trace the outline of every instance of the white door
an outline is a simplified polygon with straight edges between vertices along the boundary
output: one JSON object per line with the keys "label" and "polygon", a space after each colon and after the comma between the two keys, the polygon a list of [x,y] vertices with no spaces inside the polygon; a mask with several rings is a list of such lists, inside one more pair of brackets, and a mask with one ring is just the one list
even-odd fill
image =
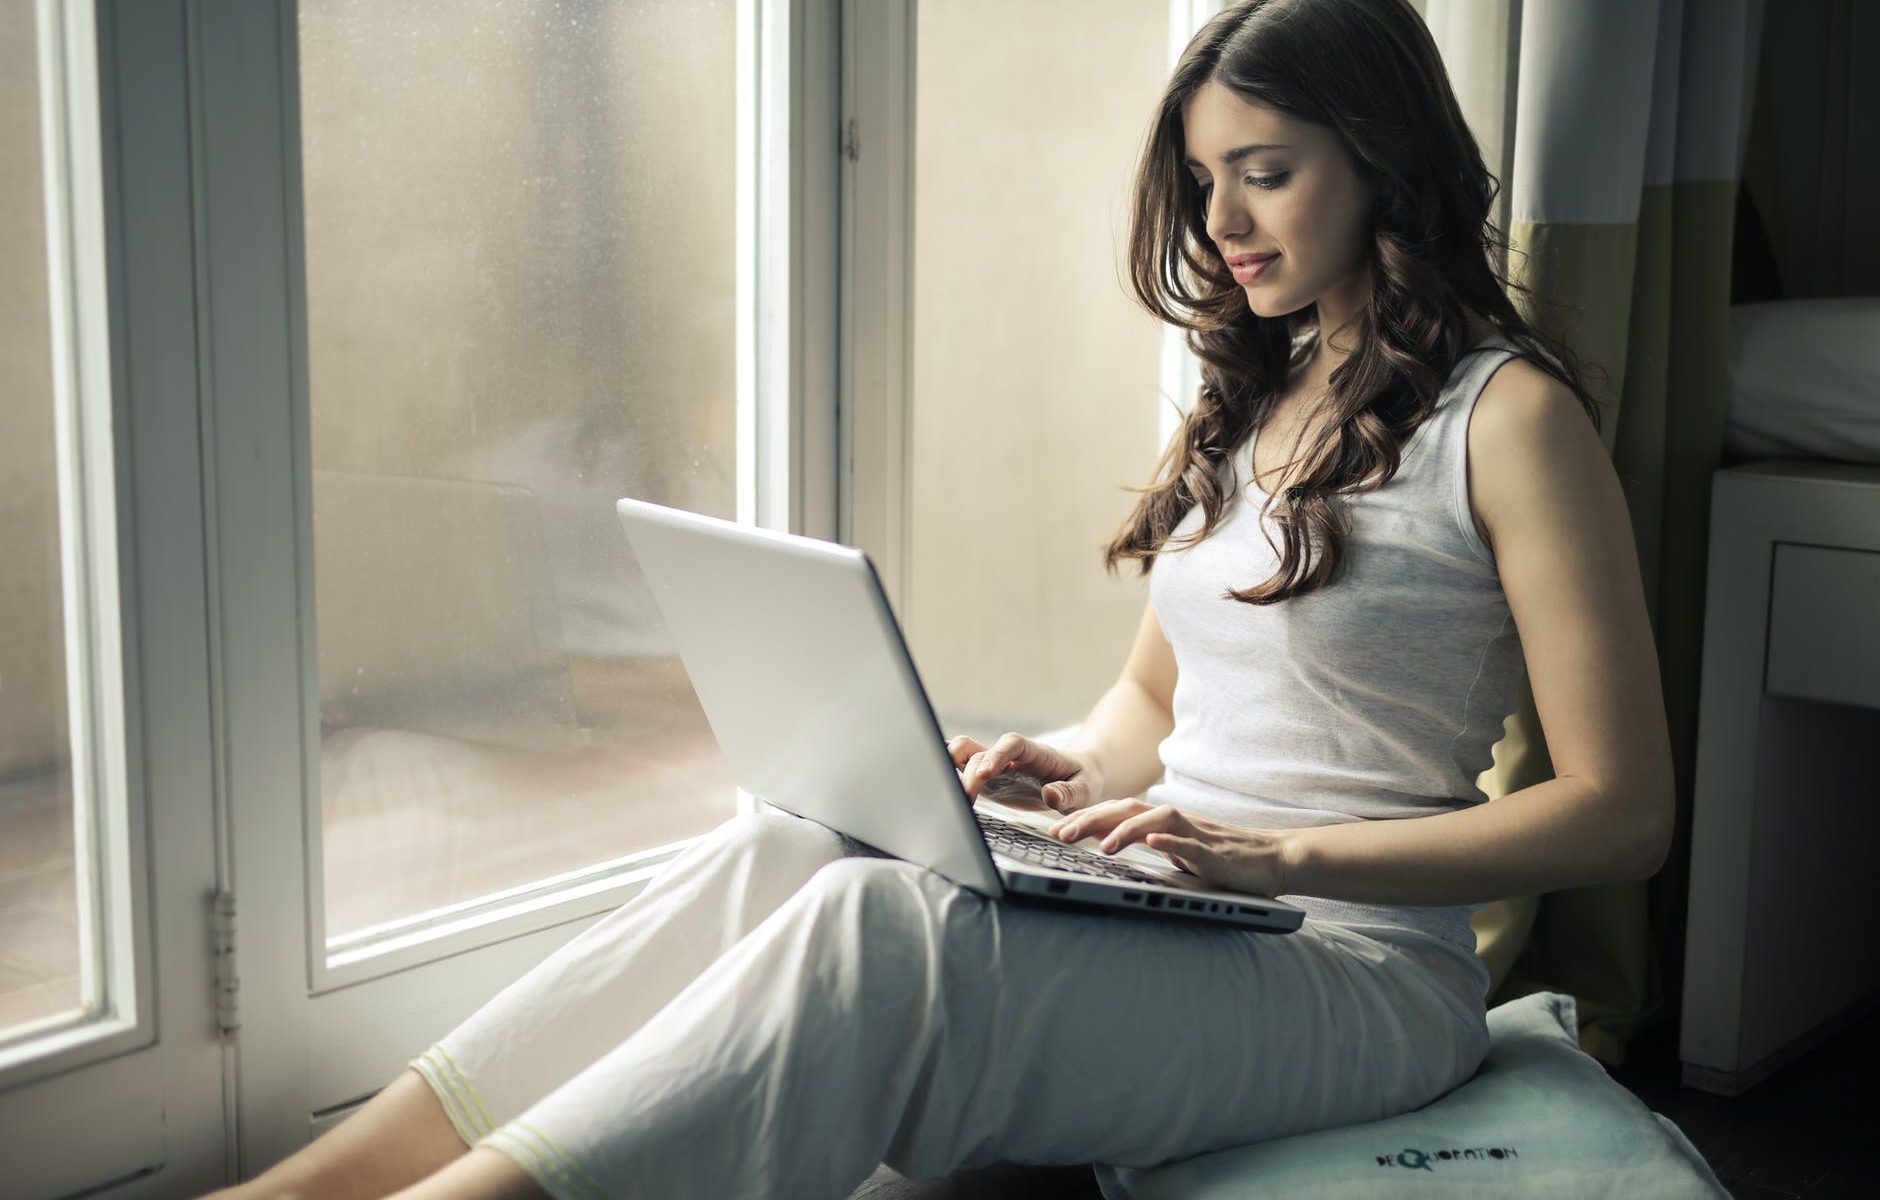
{"label": "white door", "polygon": [[148,63],[120,78],[107,68],[118,33],[109,14],[99,29],[90,4],[6,0],[0,4],[0,973],[0,1196],[37,1200],[102,1189],[124,1196],[189,1194],[222,1178],[225,1045],[217,1032],[208,898],[216,889],[214,819],[202,655],[205,620],[197,478],[190,459],[196,400],[188,242],[163,235],[164,221],[188,210],[185,108],[179,103],[180,59]]}
{"label": "white door", "polygon": [[814,153],[790,132],[833,96],[834,8],[721,0],[675,5],[480,0],[454,5],[390,5],[377,0],[203,1],[187,27],[199,124],[200,270],[205,298],[205,444],[219,641],[214,658],[219,764],[230,801],[240,1169],[248,1177],[332,1125],[509,980],[636,890],[664,860],[744,807],[612,514],[622,495],[810,533],[833,533],[833,394],[815,384],[829,369],[833,324],[781,287],[806,258],[833,273],[833,210],[797,208],[797,162],[834,174],[834,142]]}

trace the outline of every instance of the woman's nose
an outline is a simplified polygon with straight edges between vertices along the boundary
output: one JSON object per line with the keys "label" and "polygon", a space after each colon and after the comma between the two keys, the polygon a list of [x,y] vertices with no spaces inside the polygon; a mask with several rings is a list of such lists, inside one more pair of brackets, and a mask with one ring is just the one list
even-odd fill
{"label": "woman's nose", "polygon": [[1229,201],[1210,195],[1207,213],[1206,226],[1207,233],[1217,245],[1228,240],[1241,240],[1246,232],[1246,216],[1244,208]]}

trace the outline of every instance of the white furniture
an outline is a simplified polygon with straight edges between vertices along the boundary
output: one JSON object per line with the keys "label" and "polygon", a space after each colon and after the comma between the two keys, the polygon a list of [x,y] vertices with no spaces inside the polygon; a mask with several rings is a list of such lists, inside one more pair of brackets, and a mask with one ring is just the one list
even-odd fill
{"label": "white furniture", "polygon": [[1695,787],[1680,1054],[1684,1085],[1724,1095],[1736,1095],[1865,1013],[1880,999],[1880,939],[1874,932],[1880,852],[1880,466],[1776,458],[1718,471],[1714,476]]}

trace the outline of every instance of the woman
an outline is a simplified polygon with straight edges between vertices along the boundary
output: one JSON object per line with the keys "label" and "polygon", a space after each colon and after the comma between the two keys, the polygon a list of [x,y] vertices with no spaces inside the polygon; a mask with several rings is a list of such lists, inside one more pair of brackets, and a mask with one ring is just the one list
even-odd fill
{"label": "woman", "polygon": [[[1123,674],[1064,747],[1009,733],[989,746],[958,736],[949,744],[970,795],[1009,772],[1037,776],[1064,838],[1147,844],[1212,884],[1291,899],[1311,915],[1291,936],[1031,908],[989,900],[907,862],[867,856],[817,824],[776,811],[727,821],[621,909],[589,929],[466,1021],[338,1129],[231,1195],[335,1197],[843,1197],[881,1161],[917,1179],[993,1161],[1144,1164],[1417,1108],[1470,1077],[1486,1052],[1486,972],[1474,954],[1469,913],[1494,898],[1651,874],[1664,856],[1671,819],[1671,769],[1655,657],[1624,500],[1576,372],[1544,348],[1509,302],[1493,264],[1492,187],[1425,27],[1405,0],[1247,0],[1208,22],[1176,67],[1141,159],[1131,240],[1133,290],[1154,314],[1184,327],[1205,368],[1202,392],[1105,560],[1161,564]],[[1487,803],[1476,788],[1526,663],[1558,777]]]}

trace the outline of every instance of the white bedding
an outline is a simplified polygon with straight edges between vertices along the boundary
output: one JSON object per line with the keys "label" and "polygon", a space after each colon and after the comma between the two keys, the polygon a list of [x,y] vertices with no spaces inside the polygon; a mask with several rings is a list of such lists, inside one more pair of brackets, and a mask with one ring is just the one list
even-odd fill
{"label": "white bedding", "polygon": [[1765,458],[1813,458],[1880,465],[1880,297],[1841,297],[1776,301],[1733,306],[1731,310],[1730,389],[1724,448],[1728,462]]}

